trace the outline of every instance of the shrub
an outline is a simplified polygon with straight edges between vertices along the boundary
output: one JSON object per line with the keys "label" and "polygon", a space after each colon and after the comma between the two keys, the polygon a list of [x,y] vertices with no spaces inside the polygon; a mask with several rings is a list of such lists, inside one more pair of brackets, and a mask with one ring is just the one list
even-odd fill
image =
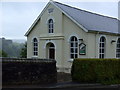
{"label": "shrub", "polygon": [[95,83],[110,84],[120,84],[120,59],[75,59],[73,62],[72,68],[71,70],[72,80],[75,81],[85,83]]}

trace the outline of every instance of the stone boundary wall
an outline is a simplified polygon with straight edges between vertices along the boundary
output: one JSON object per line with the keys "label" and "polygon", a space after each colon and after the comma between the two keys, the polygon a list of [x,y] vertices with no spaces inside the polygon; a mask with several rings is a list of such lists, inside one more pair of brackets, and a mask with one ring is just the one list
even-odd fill
{"label": "stone boundary wall", "polygon": [[5,85],[12,85],[10,84],[14,85],[19,84],[17,85],[32,84],[43,84],[56,83],[57,81],[57,77],[56,62],[55,60],[43,59],[27,58],[28,59],[22,58],[0,58],[0,62],[2,63],[2,84]]}

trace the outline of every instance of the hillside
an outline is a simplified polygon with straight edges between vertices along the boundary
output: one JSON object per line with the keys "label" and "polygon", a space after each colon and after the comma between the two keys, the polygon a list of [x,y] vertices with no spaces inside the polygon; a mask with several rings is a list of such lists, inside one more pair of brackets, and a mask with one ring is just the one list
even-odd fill
{"label": "hillside", "polygon": [[13,42],[18,43],[25,43],[27,41],[24,39],[12,39]]}
{"label": "hillside", "polygon": [[20,57],[20,54],[21,50],[24,46],[24,42],[20,42],[19,44],[19,40],[17,43],[17,41],[9,40],[11,39],[0,38],[0,51],[5,51],[3,52],[7,53],[8,57]]}

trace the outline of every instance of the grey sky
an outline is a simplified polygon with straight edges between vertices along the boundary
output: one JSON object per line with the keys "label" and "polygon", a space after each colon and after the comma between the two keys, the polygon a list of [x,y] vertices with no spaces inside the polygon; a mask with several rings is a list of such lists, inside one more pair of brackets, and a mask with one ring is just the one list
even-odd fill
{"label": "grey sky", "polygon": [[[47,0],[47,2],[4,2],[0,3],[0,24],[1,22],[0,29],[0,33],[2,33],[1,37],[3,37],[11,39],[25,39],[25,35],[24,37],[25,32],[26,32],[37,17],[43,9],[48,2],[49,1]],[[93,12],[107,16],[118,18],[118,3],[116,2],[70,2],[67,0],[59,0],[59,2],[67,4],[72,6],[77,7],[81,9]]]}

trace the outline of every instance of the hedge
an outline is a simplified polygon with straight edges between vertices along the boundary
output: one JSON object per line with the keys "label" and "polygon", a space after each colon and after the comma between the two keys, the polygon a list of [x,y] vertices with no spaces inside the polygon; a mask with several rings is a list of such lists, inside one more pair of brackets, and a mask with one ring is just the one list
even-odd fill
{"label": "hedge", "polygon": [[72,80],[75,81],[82,83],[94,83],[109,84],[120,84],[120,59],[75,59],[73,62],[71,72]]}

